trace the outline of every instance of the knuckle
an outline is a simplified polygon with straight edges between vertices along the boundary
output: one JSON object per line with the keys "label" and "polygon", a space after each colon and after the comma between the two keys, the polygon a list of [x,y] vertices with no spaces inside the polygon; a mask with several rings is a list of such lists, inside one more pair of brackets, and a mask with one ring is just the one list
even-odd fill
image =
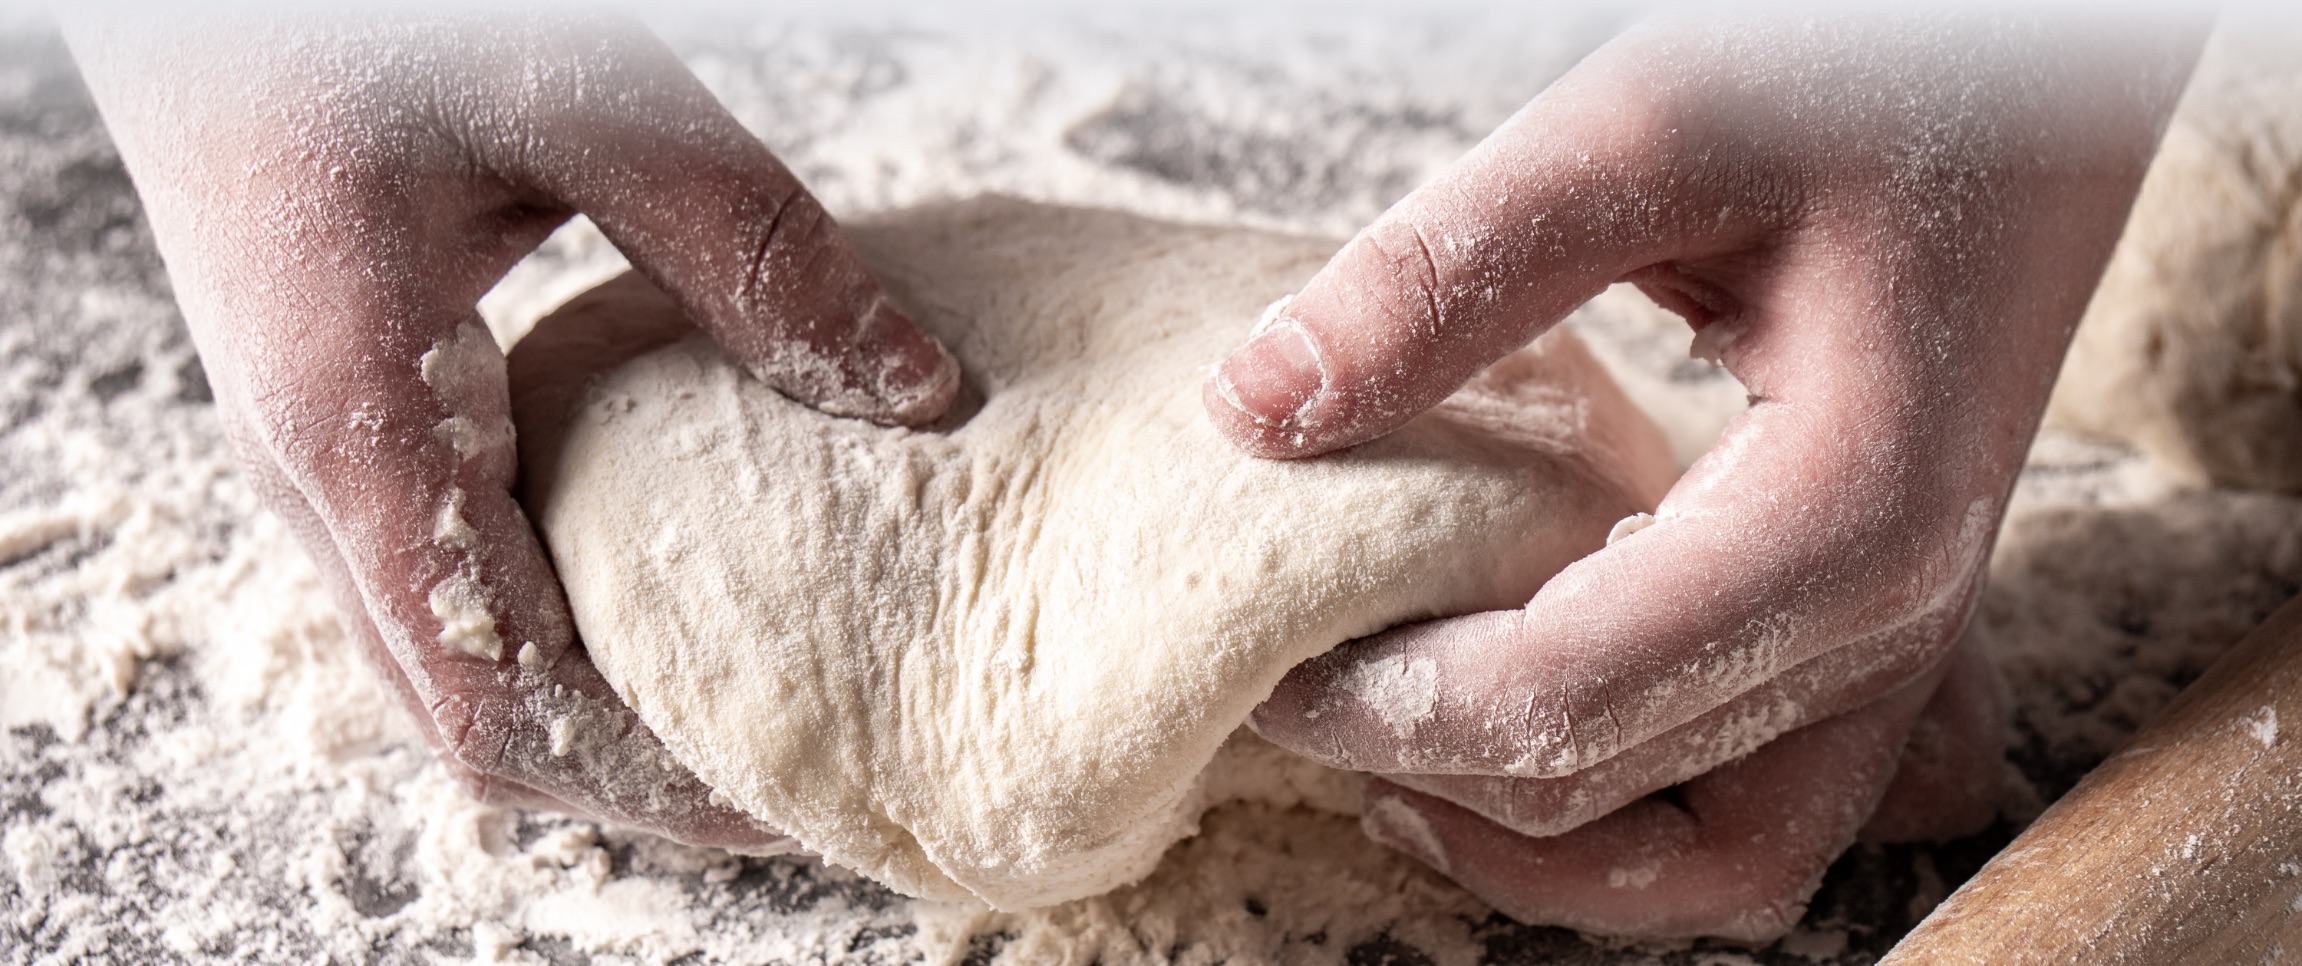
{"label": "knuckle", "polygon": [[1537,838],[1545,838],[1564,834],[1598,817],[1594,812],[1600,797],[1573,786],[1575,779],[1527,779],[1503,777],[1482,777],[1480,797],[1498,803],[1499,822],[1519,834]]}
{"label": "knuckle", "polygon": [[1345,276],[1353,289],[1382,308],[1389,319],[1403,325],[1410,333],[1427,338],[1440,332],[1445,321],[1442,289],[1444,274],[1424,228],[1411,219],[1390,219],[1370,227],[1361,236],[1357,247],[1360,266]]}
{"label": "knuckle", "polygon": [[1732,853],[1745,850],[1730,850],[1713,857],[1720,864],[1730,863],[1741,870],[1739,888],[1709,896],[1705,911],[1692,917],[1700,921],[1689,924],[1706,934],[1753,943],[1769,942],[1789,932],[1803,917],[1812,898],[1821,883],[1823,872],[1836,853],[1818,856],[1803,848],[1794,852],[1744,856],[1738,860]]}
{"label": "knuckle", "polygon": [[460,694],[452,694],[434,702],[431,708],[431,717],[438,734],[442,758],[485,779],[500,772],[505,744],[504,723],[509,716],[493,702],[477,702]]}
{"label": "knuckle", "polygon": [[[1570,674],[1547,703],[1528,702],[1522,720],[1525,752],[1511,773],[1550,778],[1570,776],[1614,758],[1626,743],[1622,717],[1617,714],[1613,683],[1605,675]],[[1532,771],[1521,771],[1531,764]]]}
{"label": "knuckle", "polygon": [[743,219],[747,264],[736,290],[737,309],[748,318],[777,319],[793,285],[818,272],[833,243],[833,227],[830,218],[813,196],[787,177],[778,180],[786,182],[752,194],[753,210]]}
{"label": "knuckle", "polygon": [[322,463],[327,454],[340,452],[338,427],[322,415],[319,408],[284,386],[260,389],[253,401],[257,440],[270,460],[294,476],[300,476]]}

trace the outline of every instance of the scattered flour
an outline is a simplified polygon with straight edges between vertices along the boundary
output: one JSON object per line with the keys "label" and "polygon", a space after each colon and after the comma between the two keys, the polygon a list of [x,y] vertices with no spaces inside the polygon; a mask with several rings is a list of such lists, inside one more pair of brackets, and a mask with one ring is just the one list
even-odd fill
{"label": "scattered flour", "polygon": [[[912,902],[804,858],[741,858],[578,822],[475,804],[434,765],[394,697],[365,668],[301,551],[238,479],[129,186],[47,27],[0,11],[0,555],[0,962],[161,961],[960,963],[1371,962],[1753,963],[1753,955],[1694,946],[1615,947],[1505,922],[1416,862],[1367,845],[1353,817],[1356,786],[1244,737],[1226,745],[1207,794],[1280,803],[1219,807],[1137,887],[1021,916]],[[1095,16],[1078,23],[746,22],[667,30],[701,75],[842,214],[985,190],[1333,234],[1349,231],[1500,120],[1618,19],[1546,10],[1466,19],[1337,13],[1313,31],[1285,18]],[[2000,663],[2014,710],[2013,781],[2034,809],[2064,790],[2302,582],[2302,500],[2184,484],[2127,448],[2050,432],[2036,443],[1992,560],[1992,577],[1971,631]],[[2008,832],[1961,844],[1850,851],[1796,933],[1766,961],[1868,962]],[[1688,359],[1685,329],[1617,291],[1573,322],[1639,401],[1668,425],[1682,462],[1740,405],[1740,387]],[[579,223],[560,233],[483,306],[500,333],[617,270],[615,254]]]}

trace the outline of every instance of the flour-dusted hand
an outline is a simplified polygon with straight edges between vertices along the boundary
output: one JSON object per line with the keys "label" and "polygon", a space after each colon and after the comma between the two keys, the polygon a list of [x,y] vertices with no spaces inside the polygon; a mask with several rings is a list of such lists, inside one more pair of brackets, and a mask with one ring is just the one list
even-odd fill
{"label": "flour-dusted hand", "polygon": [[[1421,855],[1520,917],[1604,931],[1767,938],[1792,926],[1832,856],[1849,844],[1897,770],[1893,764],[1969,615],[1998,522],[2072,330],[2099,275],[2201,39],[2196,25],[2096,17],[2086,23],[1950,12],[1884,19],[1664,19],[1621,37],[1587,59],[1461,161],[1368,227],[1208,380],[1204,399],[1217,427],[1250,452],[1278,458],[1314,456],[1389,432],[1616,280],[1631,280],[1697,329],[1696,346],[1742,379],[1753,403],[1659,505],[1547,584],[1523,609],[1430,623],[1356,643],[1299,668],[1256,715],[1265,736],[1338,766],[1403,776],[1374,786],[1369,829]],[[1382,671],[1434,683],[1430,714],[1404,729],[1356,696]],[[1970,724],[1989,679],[1961,671],[1932,716]],[[1669,802],[1641,796],[1705,775]]]}
{"label": "flour-dusted hand", "polygon": [[814,199],[658,42],[625,21],[512,15],[419,19],[217,16],[180,20],[100,20],[70,26],[70,40],[137,185],[241,462],[270,505],[290,521],[335,589],[347,624],[394,680],[451,766],[486,799],[556,807],[649,828],[692,842],[758,848],[775,840],[685,772],[613,694],[578,644],[558,580],[510,490],[517,472],[502,354],[475,312],[476,301],[513,263],[574,212],[581,212],[765,383],[830,413],[915,425],[938,416],[958,385],[953,360],[890,302]]}

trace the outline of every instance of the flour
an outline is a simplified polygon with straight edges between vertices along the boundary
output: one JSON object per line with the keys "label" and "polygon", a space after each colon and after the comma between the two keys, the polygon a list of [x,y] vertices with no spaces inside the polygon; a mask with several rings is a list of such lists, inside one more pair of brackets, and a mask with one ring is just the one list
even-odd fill
{"label": "flour", "polygon": [[[833,867],[797,858],[741,858],[543,814],[477,805],[433,764],[405,711],[362,663],[300,550],[239,480],[119,164],[47,27],[0,12],[0,496],[0,962],[165,961],[934,963],[1501,962],[1642,963],[1869,962],[2008,834],[1939,847],[1856,848],[1837,865],[1800,933],[1756,956],[1698,946],[1619,947],[1508,923],[1410,858],[1368,846],[1353,817],[1355,784],[1243,737],[1226,744],[1206,795],[1278,803],[1219,807],[1140,884],[1093,900],[1017,915],[906,901]],[[670,36],[701,74],[842,216],[950,195],[998,191],[1212,222],[1237,220],[1327,235],[1347,233],[1484,133],[1621,18],[1547,9],[1447,17],[1334,11],[1309,30],[1293,14],[1080,15],[1101,21],[957,24],[928,13],[861,22],[675,25]],[[1972,632],[2001,665],[2014,711],[2012,819],[2057,796],[2302,582],[2302,500],[2190,484],[2126,446],[2049,432],[2036,443],[2007,517]],[[1689,358],[1685,326],[1617,290],[1571,322],[1668,434],[1683,464],[1742,403],[1740,386]],[[562,232],[482,305],[509,333],[620,269],[620,256],[580,224]]]}
{"label": "flour", "polygon": [[2278,739],[2280,726],[2275,708],[2265,706],[2260,711],[2244,720],[2244,727],[2251,738],[2266,748],[2274,747]]}
{"label": "flour", "polygon": [[463,515],[465,493],[459,488],[451,487],[436,516],[432,538],[435,543],[445,548],[469,550],[477,544],[478,536]]}
{"label": "flour", "polygon": [[1429,658],[1411,659],[1402,655],[1391,655],[1353,666],[1341,680],[1341,689],[1375,710],[1379,718],[1401,739],[1411,736],[1417,725],[1428,718],[1437,702],[1437,665]]}
{"label": "flour", "polygon": [[[504,449],[511,444],[511,427],[504,419],[478,419],[462,414],[466,410],[486,410],[473,401],[503,377],[505,361],[487,328],[469,324],[459,327],[455,336],[424,353],[419,360],[420,377],[452,414],[435,426],[435,437],[449,444],[459,462]],[[500,660],[505,650],[491,611],[492,597],[471,572],[469,557],[460,568],[442,578],[429,592],[428,605],[432,616],[442,624],[438,643],[449,650],[491,660]],[[467,551],[476,550],[478,535],[461,514],[466,493],[451,485],[435,514],[433,542],[446,549]]]}
{"label": "flour", "polygon": [[1610,530],[1606,539],[1606,545],[1610,546],[1651,526],[1658,520],[1654,514],[1641,512],[1624,518],[1616,523]]}
{"label": "flour", "polygon": [[454,651],[491,660],[501,660],[503,646],[489,609],[492,597],[473,577],[465,573],[451,573],[434,586],[429,594],[428,602],[431,613],[443,625],[438,640],[440,645]]}

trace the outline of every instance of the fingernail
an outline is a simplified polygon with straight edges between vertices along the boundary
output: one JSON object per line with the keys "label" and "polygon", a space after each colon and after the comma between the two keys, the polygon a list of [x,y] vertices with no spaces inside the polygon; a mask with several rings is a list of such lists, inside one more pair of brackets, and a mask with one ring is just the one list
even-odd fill
{"label": "fingernail", "polygon": [[1365,834],[1378,843],[1407,854],[1443,872],[1449,871],[1450,866],[1445,848],[1425,815],[1396,795],[1381,794],[1371,789],[1364,804],[1362,827]]}
{"label": "fingernail", "polygon": [[947,351],[883,296],[875,301],[863,322],[856,348],[862,364],[874,368],[877,395],[887,406],[893,421],[909,424],[933,420],[948,403],[958,384],[958,365]]}
{"label": "fingernail", "polygon": [[1227,403],[1264,425],[1279,426],[1298,424],[1317,402],[1325,383],[1325,372],[1317,348],[1300,325],[1290,321],[1271,325],[1224,361],[1216,373],[1216,390]]}

